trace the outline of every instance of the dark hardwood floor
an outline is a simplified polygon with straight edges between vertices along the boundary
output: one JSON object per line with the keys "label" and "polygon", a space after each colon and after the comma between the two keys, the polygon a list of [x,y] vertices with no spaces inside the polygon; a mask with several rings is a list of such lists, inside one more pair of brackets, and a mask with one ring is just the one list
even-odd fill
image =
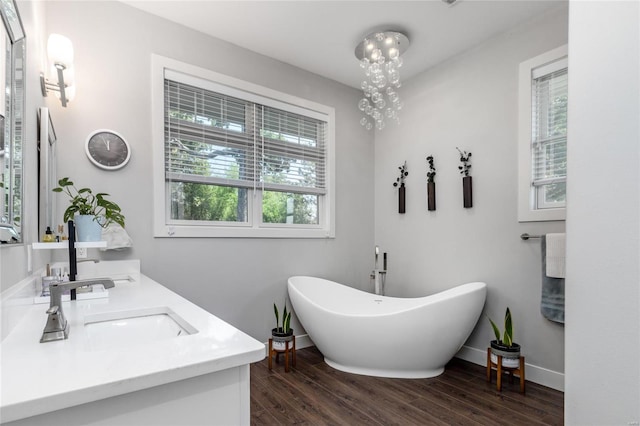
{"label": "dark hardwood floor", "polygon": [[526,382],[526,394],[519,393],[519,385],[517,377],[511,384],[505,377],[502,392],[497,392],[495,386],[495,371],[491,385],[486,380],[486,368],[456,358],[447,365],[445,373],[438,377],[429,379],[394,379],[371,377],[346,373],[333,369],[323,362],[323,357],[317,349],[311,347],[297,351],[297,366],[285,374],[282,356],[279,364],[273,363],[273,370],[268,371],[268,359],[251,365],[251,425],[305,424],[310,425],[539,425],[563,425],[563,393],[531,382]]}

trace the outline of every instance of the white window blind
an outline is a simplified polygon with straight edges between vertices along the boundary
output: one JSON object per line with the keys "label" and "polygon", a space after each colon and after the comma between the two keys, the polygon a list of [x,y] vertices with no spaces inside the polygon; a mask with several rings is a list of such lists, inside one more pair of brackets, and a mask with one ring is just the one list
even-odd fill
{"label": "white window blind", "polygon": [[325,194],[326,190],[325,182],[326,164],[325,160],[326,146],[326,123],[319,120],[265,106],[262,107],[261,158],[262,183],[265,189],[284,190],[291,192],[319,194]]}
{"label": "white window blind", "polygon": [[564,45],[548,51],[522,62],[519,66],[518,115],[518,218],[519,222],[566,220],[566,189],[567,171],[566,167],[567,149],[567,117],[568,47]]}
{"label": "white window blind", "polygon": [[167,180],[176,181],[205,183],[244,187],[252,187],[256,169],[254,143],[255,137],[251,120],[253,116],[250,104],[241,100],[209,92],[202,89],[165,79],[165,163]]}
{"label": "white window blind", "polygon": [[311,194],[325,194],[327,123],[321,120],[263,105],[165,78],[165,169],[167,181],[194,182],[248,188],[257,188]]}
{"label": "white window blind", "polygon": [[532,185],[536,187],[547,187],[546,192],[542,192],[540,196],[539,207],[545,204],[545,199],[550,199],[550,204],[564,203],[565,197],[566,168],[567,152],[566,148],[567,136],[567,69],[565,64],[556,64],[555,68],[564,65],[564,68],[550,71],[548,66],[534,70],[532,82]]}
{"label": "white window blind", "polygon": [[152,55],[152,115],[154,180],[154,237],[273,238],[335,238],[335,110],[331,107],[196,66],[157,55]]}

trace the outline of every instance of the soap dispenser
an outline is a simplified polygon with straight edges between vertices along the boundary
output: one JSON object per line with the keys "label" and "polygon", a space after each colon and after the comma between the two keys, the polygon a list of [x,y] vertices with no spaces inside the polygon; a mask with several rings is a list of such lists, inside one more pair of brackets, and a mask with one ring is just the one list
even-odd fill
{"label": "soap dispenser", "polygon": [[43,237],[43,242],[55,242],[55,236],[51,230],[50,227],[47,227],[45,233]]}

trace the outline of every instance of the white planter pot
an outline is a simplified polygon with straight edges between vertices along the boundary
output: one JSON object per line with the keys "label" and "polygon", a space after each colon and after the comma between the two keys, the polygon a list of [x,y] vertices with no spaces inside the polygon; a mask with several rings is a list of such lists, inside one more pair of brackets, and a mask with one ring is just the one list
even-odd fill
{"label": "white planter pot", "polygon": [[77,242],[88,242],[101,241],[102,235],[102,228],[100,224],[93,215],[76,215],[74,219],[76,227],[77,237]]}
{"label": "white planter pot", "polygon": [[[511,368],[518,368],[519,366],[519,357],[517,358],[508,358],[503,356],[502,362],[502,366],[504,367]],[[492,353],[491,356],[491,362],[497,365],[498,359],[497,355],[496,355]]]}
{"label": "white planter pot", "polygon": [[272,329],[272,349],[280,351],[286,351],[286,342],[289,342],[289,349],[292,349],[293,345],[292,341],[293,339],[293,329],[291,329],[289,333],[285,334],[277,331],[277,329]]}
{"label": "white planter pot", "polygon": [[518,368],[520,365],[520,344],[515,343],[510,347],[506,347],[500,344],[495,340],[491,342],[491,362],[497,365],[498,359],[498,355],[502,355],[502,366],[509,368]]}
{"label": "white planter pot", "polygon": [[[286,342],[274,341],[272,343],[272,348],[275,350],[283,351],[286,350]],[[291,349],[293,345],[292,344],[290,341],[289,345],[289,349]]]}

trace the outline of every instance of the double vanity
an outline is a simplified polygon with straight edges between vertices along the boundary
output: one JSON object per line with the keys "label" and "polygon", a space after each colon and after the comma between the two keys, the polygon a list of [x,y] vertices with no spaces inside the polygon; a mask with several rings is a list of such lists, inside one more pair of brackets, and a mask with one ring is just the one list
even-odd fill
{"label": "double vanity", "polygon": [[249,424],[249,364],[265,358],[265,345],[140,273],[138,261],[98,262],[86,273],[79,272],[78,281],[107,275],[116,285],[108,290],[108,297],[62,302],[68,326],[68,338],[40,343],[47,317],[48,304],[33,304],[38,280],[26,280],[3,294],[2,318],[0,423],[14,425],[69,425],[78,424],[125,425]]}

